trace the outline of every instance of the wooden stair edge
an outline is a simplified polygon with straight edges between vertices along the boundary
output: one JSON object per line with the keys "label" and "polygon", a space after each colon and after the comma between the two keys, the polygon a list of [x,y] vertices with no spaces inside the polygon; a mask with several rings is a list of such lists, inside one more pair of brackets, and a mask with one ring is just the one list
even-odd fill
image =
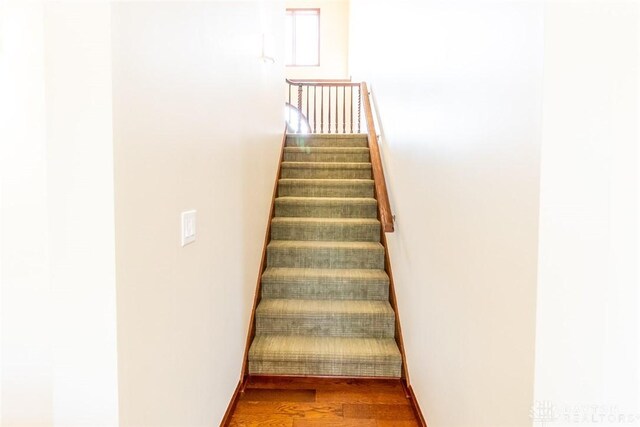
{"label": "wooden stair edge", "polygon": [[256,331],[256,324],[255,320],[256,314],[256,310],[261,298],[261,277],[267,266],[267,248],[271,240],[271,231],[272,221],[275,216],[275,202],[278,192],[279,181],[282,171],[282,165],[284,158],[284,148],[286,143],[287,133],[287,129],[285,124],[281,144],[280,156],[279,158],[270,207],[263,244],[263,248],[258,272],[253,305],[251,310],[248,330],[241,373],[241,383],[244,382],[248,374],[248,364],[249,350]]}

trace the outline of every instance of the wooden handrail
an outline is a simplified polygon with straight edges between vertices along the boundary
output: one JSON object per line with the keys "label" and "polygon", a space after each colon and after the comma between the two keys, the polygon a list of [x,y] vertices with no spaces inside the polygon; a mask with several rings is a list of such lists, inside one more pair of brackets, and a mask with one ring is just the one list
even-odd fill
{"label": "wooden handrail", "polygon": [[380,219],[384,232],[394,232],[393,217],[390,206],[378,142],[373,117],[367,86],[365,82],[360,83],[363,99],[363,105],[367,129],[375,191],[378,205]]}
{"label": "wooden handrail", "polygon": [[361,85],[359,83],[352,82],[348,80],[296,80],[286,79],[287,83],[294,86],[308,86],[315,87],[313,86],[322,87],[357,87]]}
{"label": "wooden handrail", "polygon": [[338,78],[336,79],[286,79],[286,81],[293,84],[298,83],[314,83],[318,82],[322,83],[341,82],[339,83],[352,82],[351,78],[347,78],[343,79]]}

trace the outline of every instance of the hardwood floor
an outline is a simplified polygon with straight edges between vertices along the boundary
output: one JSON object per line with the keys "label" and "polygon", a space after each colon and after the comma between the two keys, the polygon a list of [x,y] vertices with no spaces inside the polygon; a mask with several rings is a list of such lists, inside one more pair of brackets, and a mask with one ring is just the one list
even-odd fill
{"label": "hardwood floor", "polygon": [[365,427],[411,427],[420,425],[417,420],[400,380],[373,380],[356,379],[251,377],[239,399],[228,425],[236,427],[264,426],[293,427],[335,427],[342,426]]}

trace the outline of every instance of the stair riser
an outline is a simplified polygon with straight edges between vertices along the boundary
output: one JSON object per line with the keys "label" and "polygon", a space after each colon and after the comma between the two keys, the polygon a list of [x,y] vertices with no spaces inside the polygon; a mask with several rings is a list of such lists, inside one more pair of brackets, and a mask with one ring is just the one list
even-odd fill
{"label": "stair riser", "polygon": [[372,198],[374,194],[374,188],[372,183],[360,183],[348,186],[344,185],[319,185],[312,183],[288,183],[280,182],[278,189],[278,195],[281,197],[291,196],[296,197],[339,197]]}
{"label": "stair riser", "polygon": [[276,316],[256,314],[256,334],[300,335],[342,337],[361,338],[394,338],[395,319],[393,315],[388,316],[360,314],[356,315],[346,315],[338,316],[325,314],[280,316]]}
{"label": "stair riser", "polygon": [[371,179],[372,177],[371,169],[320,169],[298,168],[283,168],[281,178],[314,179]]}
{"label": "stair riser", "polygon": [[353,225],[321,223],[307,224],[285,224],[278,222],[273,222],[271,229],[271,238],[274,240],[294,240],[317,241],[367,241],[380,242],[380,224],[357,224]]}
{"label": "stair riser", "polygon": [[315,153],[293,152],[284,152],[284,161],[311,162],[348,162],[352,163],[365,162],[369,162],[369,156],[368,152],[362,153]]}
{"label": "stair riser", "polygon": [[297,283],[283,283],[277,282],[271,283],[262,281],[262,298],[283,299],[328,300],[358,300],[381,301],[389,301],[388,284],[345,283],[311,283],[307,282]]}
{"label": "stair riser", "polygon": [[394,363],[378,363],[374,362],[368,363],[343,363],[339,360],[333,361],[298,361],[294,362],[290,361],[267,361],[257,360],[249,357],[249,374],[254,375],[307,375],[320,376],[324,375],[333,376],[339,376],[390,377],[399,378],[401,374],[401,360]]}
{"label": "stair riser", "polygon": [[311,138],[287,137],[286,146],[289,147],[369,147],[366,138],[342,138],[338,137],[334,138]]}
{"label": "stair riser", "polygon": [[384,250],[362,249],[324,248],[300,248],[296,249],[286,248],[279,248],[267,247],[267,259],[269,267],[312,268],[335,268],[358,269],[384,269]]}
{"label": "stair riser", "polygon": [[275,216],[284,217],[308,217],[331,218],[377,218],[377,205],[373,204],[363,205],[365,204],[352,204],[348,203],[334,204],[329,205],[325,204],[304,204],[306,205],[281,203],[276,200],[275,209]]}

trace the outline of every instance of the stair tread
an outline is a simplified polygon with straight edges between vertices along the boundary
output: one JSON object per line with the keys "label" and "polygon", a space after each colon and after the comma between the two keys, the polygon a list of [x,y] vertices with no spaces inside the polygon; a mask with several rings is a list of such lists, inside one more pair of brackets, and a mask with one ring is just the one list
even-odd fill
{"label": "stair tread", "polygon": [[282,167],[285,168],[318,169],[362,169],[366,170],[371,168],[371,162],[310,162],[288,161],[282,161]]}
{"label": "stair tread", "polygon": [[364,280],[389,282],[388,276],[384,270],[372,269],[332,269],[308,268],[273,267],[268,267],[264,272],[262,276],[262,280],[268,282],[272,282],[280,280],[309,280],[326,278],[346,281],[351,280]]}
{"label": "stair tread", "polygon": [[261,278],[263,299],[311,299],[388,301],[389,278],[384,270],[374,269],[352,269],[273,267],[268,267],[263,273]]}
{"label": "stair tread", "polygon": [[393,338],[364,338],[309,336],[305,335],[256,335],[249,352],[250,359],[271,360],[280,362],[287,361],[338,361],[342,363],[354,363],[389,362],[394,363],[399,361],[401,357],[397,344]]}
{"label": "stair tread", "polygon": [[382,250],[385,248],[378,242],[346,241],[314,241],[292,240],[272,240],[267,246],[273,249],[298,248],[335,248],[371,250]]}
{"label": "stair tread", "polygon": [[377,204],[376,199],[368,197],[320,197],[288,196],[280,196],[275,199],[276,203],[305,204],[309,203],[330,204],[342,204],[346,203],[374,205]]}
{"label": "stair tread", "polygon": [[339,153],[347,154],[360,153],[369,153],[369,147],[338,147],[334,146],[328,147],[311,147],[303,146],[301,147],[287,146],[283,148],[285,152],[300,153],[332,153],[330,154]]}
{"label": "stair tread", "polygon": [[298,184],[319,186],[342,185],[348,186],[349,185],[371,185],[375,182],[371,179],[366,179],[344,178],[337,179],[335,178],[283,178],[279,179],[279,184]]}
{"label": "stair tread", "polygon": [[265,316],[290,316],[311,315],[315,314],[320,315],[355,315],[362,314],[371,315],[394,316],[395,314],[388,301],[346,300],[322,300],[314,299],[310,300],[302,299],[262,299],[257,308],[256,315]]}
{"label": "stair tread", "polygon": [[286,224],[318,224],[322,225],[327,224],[356,225],[379,225],[379,220],[371,218],[335,218],[301,217],[274,217],[271,222]]}
{"label": "stair tread", "polygon": [[327,196],[323,197],[315,196],[298,196],[281,195],[275,199],[275,213],[276,217],[311,217],[334,218],[377,218],[377,200],[372,197],[339,197]]}

